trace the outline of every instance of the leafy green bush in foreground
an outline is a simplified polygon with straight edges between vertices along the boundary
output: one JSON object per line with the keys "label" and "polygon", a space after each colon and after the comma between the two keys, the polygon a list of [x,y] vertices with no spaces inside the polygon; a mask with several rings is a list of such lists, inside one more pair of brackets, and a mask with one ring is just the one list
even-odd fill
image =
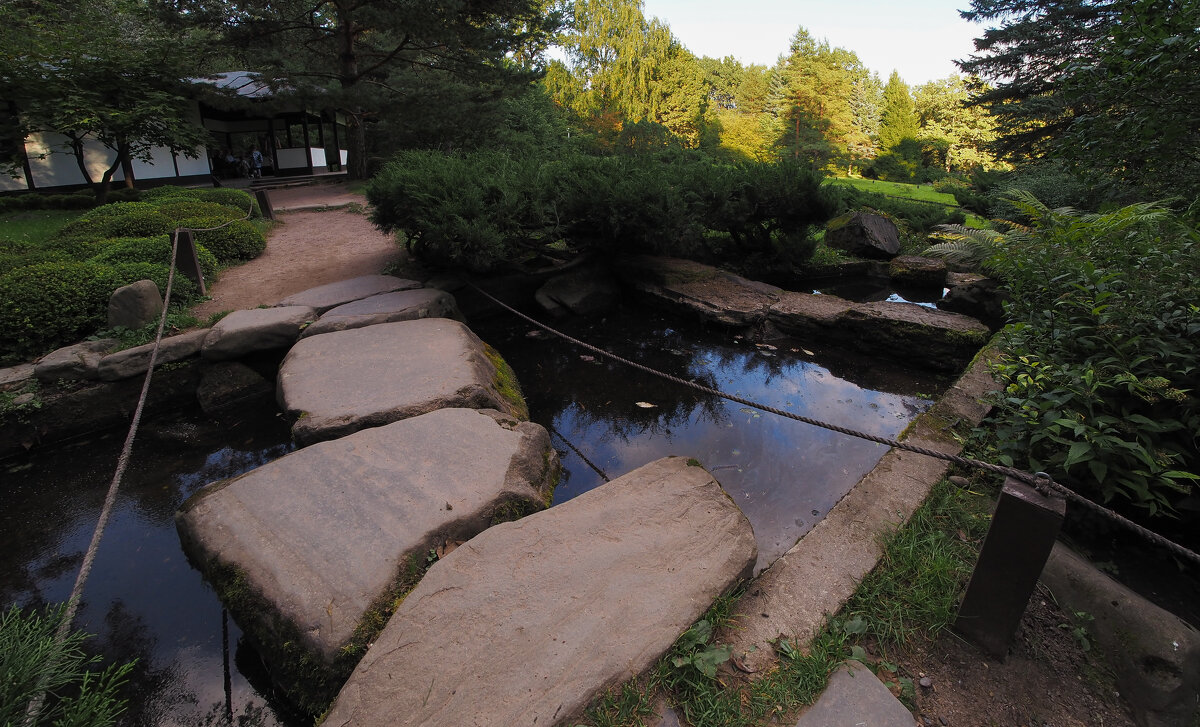
{"label": "leafy green bush in foreground", "polygon": [[1200,430],[1200,349],[1194,344],[1200,331],[1200,278],[1200,235],[1193,222],[1155,204],[1131,205],[1105,214],[1080,214],[1068,209],[1051,210],[1027,193],[1017,193],[1008,201],[1034,223],[1032,228],[1017,228],[1005,235],[959,229],[958,240],[942,248],[984,252],[984,266],[1005,281],[1012,294],[1002,348],[1006,352],[997,370],[1004,386],[987,425],[1003,462],[1033,471],[1042,470],[1096,498],[1126,500],[1153,513],[1167,511],[1191,493],[1200,474],[1200,452],[1196,432]]}

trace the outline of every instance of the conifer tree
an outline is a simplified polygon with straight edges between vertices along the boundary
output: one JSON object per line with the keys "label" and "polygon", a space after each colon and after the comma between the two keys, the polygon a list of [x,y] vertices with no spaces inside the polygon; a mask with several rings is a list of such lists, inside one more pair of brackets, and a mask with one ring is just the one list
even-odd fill
{"label": "conifer tree", "polygon": [[880,149],[890,150],[906,139],[916,139],[919,125],[909,88],[894,70],[883,90],[883,102],[879,135]]}

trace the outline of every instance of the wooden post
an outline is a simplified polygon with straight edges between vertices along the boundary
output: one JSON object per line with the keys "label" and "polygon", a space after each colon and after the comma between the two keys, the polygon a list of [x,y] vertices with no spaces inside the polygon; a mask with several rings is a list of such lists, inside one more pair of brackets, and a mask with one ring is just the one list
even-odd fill
{"label": "wooden post", "polygon": [[192,232],[187,229],[176,229],[178,247],[176,258],[176,266],[179,272],[196,282],[200,296],[207,295],[203,274],[200,266]]}
{"label": "wooden post", "polygon": [[254,193],[262,215],[265,219],[272,220],[276,220],[267,190],[263,189],[257,189]]}
{"label": "wooden post", "polygon": [[1059,532],[1065,512],[1065,499],[1055,495],[1042,495],[1034,487],[1009,477],[1004,484],[991,523],[956,620],[954,628],[995,658],[1004,659],[1023,614]]}

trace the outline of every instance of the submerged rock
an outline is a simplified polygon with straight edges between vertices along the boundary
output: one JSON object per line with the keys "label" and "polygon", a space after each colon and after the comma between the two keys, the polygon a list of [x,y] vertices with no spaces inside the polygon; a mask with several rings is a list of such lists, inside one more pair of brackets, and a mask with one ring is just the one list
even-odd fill
{"label": "submerged rock", "polygon": [[292,433],[299,443],[306,444],[448,407],[497,409],[517,418],[527,418],[525,404],[506,364],[461,322],[439,318],[428,318],[327,333],[302,339],[289,351],[280,368],[277,390],[280,407],[297,418]]}
{"label": "submerged rock", "polygon": [[417,587],[406,597],[340,693],[323,724],[332,727],[348,725],[552,725],[566,723],[603,691],[647,670],[717,597],[751,574],[757,547],[748,521],[708,472],[681,457],[656,461],[549,510],[487,530],[433,565]]}
{"label": "submerged rock", "polygon": [[212,484],[189,499],[176,516],[184,548],[258,646],[276,681],[288,687],[320,691],[322,683],[338,687],[367,643],[395,606],[394,584],[420,574],[430,552],[449,541],[466,541],[495,521],[546,507],[558,477],[557,459],[544,428],[529,422],[518,423],[496,411],[445,409],[305,448],[236,478]]}
{"label": "submerged rock", "polygon": [[574,271],[551,278],[535,293],[535,298],[542,308],[553,314],[569,313],[582,316],[597,315],[609,310],[618,300],[619,294],[616,282],[604,271],[597,269],[587,269]]}

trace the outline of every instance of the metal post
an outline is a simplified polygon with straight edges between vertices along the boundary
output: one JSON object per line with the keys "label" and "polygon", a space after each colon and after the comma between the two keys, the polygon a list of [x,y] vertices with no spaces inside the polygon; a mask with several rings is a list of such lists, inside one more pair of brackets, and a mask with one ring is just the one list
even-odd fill
{"label": "metal post", "polygon": [[986,537],[956,620],[954,628],[995,658],[1004,658],[1058,534],[1065,514],[1065,500],[1057,495],[1042,495],[1034,487],[1009,477],[1004,484]]}
{"label": "metal post", "polygon": [[262,215],[265,219],[272,220],[276,220],[267,190],[263,189],[257,189],[254,193]]}
{"label": "metal post", "polygon": [[183,274],[196,282],[200,296],[207,295],[203,274],[200,266],[192,232],[187,229],[176,229],[178,248],[175,267]]}

